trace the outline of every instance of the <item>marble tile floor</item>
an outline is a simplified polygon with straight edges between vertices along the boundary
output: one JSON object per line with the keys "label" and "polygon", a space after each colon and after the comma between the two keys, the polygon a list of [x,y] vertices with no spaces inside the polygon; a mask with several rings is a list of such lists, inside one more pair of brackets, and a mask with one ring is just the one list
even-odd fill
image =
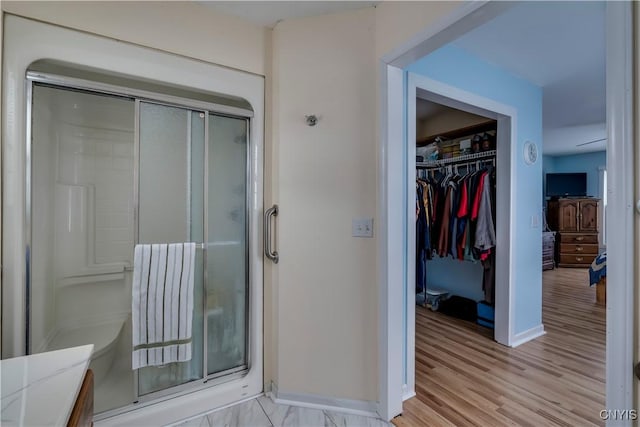
{"label": "marble tile floor", "polygon": [[230,407],[215,411],[193,419],[173,425],[175,427],[315,427],[383,427],[393,425],[380,419],[295,406],[276,404],[269,397],[261,396],[256,398]]}

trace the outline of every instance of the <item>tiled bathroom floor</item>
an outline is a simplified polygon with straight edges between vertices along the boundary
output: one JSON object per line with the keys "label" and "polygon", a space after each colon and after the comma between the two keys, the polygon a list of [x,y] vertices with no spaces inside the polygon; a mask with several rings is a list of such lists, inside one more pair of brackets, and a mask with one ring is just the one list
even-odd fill
{"label": "tiled bathroom floor", "polygon": [[212,412],[204,416],[174,425],[176,427],[292,427],[382,427],[391,426],[391,424],[380,419],[309,408],[276,404],[268,397],[262,396],[237,405]]}

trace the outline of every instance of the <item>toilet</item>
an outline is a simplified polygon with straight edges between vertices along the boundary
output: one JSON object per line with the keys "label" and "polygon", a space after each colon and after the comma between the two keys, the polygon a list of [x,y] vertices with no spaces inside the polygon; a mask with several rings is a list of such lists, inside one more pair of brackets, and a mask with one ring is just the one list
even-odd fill
{"label": "toilet", "polygon": [[123,318],[111,322],[72,328],[61,329],[54,337],[49,346],[49,350],[53,350],[90,344],[94,344],[94,349],[91,362],[89,368],[93,370],[95,383],[98,384],[106,377],[110,369],[117,351],[119,341],[123,331],[125,319]]}

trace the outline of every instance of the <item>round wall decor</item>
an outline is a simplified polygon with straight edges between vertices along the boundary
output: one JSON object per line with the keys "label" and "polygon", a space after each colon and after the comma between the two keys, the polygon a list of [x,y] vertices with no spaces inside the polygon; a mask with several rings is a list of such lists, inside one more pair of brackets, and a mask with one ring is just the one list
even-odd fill
{"label": "round wall decor", "polygon": [[538,155],[538,148],[536,144],[530,141],[526,141],[524,145],[524,157],[525,163],[529,165],[533,164],[537,161]]}

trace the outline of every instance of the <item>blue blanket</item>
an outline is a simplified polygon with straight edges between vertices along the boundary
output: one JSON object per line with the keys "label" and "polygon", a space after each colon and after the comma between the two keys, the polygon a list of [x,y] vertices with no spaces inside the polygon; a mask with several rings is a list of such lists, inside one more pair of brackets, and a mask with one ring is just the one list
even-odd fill
{"label": "blue blanket", "polygon": [[589,269],[590,282],[590,286],[594,286],[599,282],[601,278],[606,277],[606,251],[596,257],[592,263]]}

